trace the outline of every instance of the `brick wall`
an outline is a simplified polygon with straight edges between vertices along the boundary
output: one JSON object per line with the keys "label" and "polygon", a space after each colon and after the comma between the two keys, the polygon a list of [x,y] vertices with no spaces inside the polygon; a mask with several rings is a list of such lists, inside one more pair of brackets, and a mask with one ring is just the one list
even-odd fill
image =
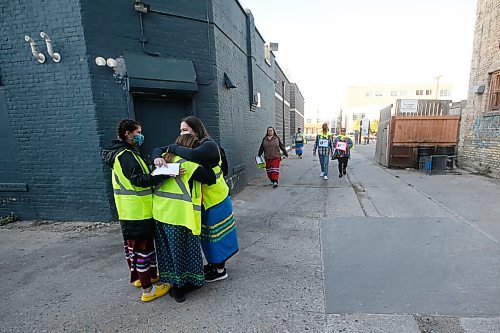
{"label": "brick wall", "polygon": [[[11,158],[16,159],[19,167],[16,180],[26,184],[28,191],[16,192],[0,191],[0,216],[13,212],[23,218],[34,219],[75,220],[99,220],[110,217],[98,148],[99,142],[86,53],[86,46],[83,37],[81,13],[79,0],[67,0],[63,5],[58,1],[10,1],[2,3],[0,14],[0,30],[2,34],[0,46],[0,66],[10,128],[17,145],[17,154]],[[62,60],[56,64],[48,55],[44,41],[39,37],[42,30],[52,38],[54,51],[61,54]],[[25,34],[30,36],[37,42],[39,51],[45,53],[46,61],[41,65],[31,54],[30,46],[24,39]],[[5,148],[1,148],[0,154],[5,154]]]}
{"label": "brick wall", "polygon": [[290,110],[291,108],[290,115],[291,123],[290,127],[291,135],[295,135],[297,128],[301,128],[304,133],[304,113],[305,109],[304,104],[304,99],[296,83],[291,83],[290,100]]}
{"label": "brick wall", "polygon": [[[130,0],[103,2],[71,0],[38,3],[17,1],[5,2],[0,13],[0,30],[5,33],[0,44],[0,128],[11,144],[1,150],[0,179],[0,216],[13,212],[25,219],[80,220],[108,221],[115,217],[114,204],[110,183],[110,169],[101,161],[100,152],[115,136],[115,124],[122,118],[135,118],[134,96],[129,92],[125,72],[117,74],[110,67],[100,67],[95,64],[96,56],[119,59],[126,53],[144,54],[140,41],[141,31],[138,13]],[[202,119],[212,137],[226,149],[230,168],[229,184],[234,192],[263,172],[256,168],[254,159],[267,126],[276,126],[275,73],[276,65],[272,56],[270,65],[265,61],[264,40],[255,26],[253,16],[242,8],[238,1],[206,0],[169,2],[149,0],[150,12],[143,15],[143,31],[147,38],[146,51],[160,53],[161,57],[192,60],[197,75],[198,91],[191,101],[191,112]],[[54,48],[63,57],[60,63],[52,62],[38,33],[43,30],[52,37]],[[32,35],[48,59],[40,65],[31,54],[29,44],[23,40],[25,34]],[[261,107],[251,106],[253,92],[260,92]],[[224,85],[224,72],[237,87],[229,90]]]}
{"label": "brick wall", "polygon": [[[285,146],[291,146],[292,142],[291,141],[290,112],[290,94],[291,84],[281,68],[278,66],[276,66],[275,73],[275,95],[276,121],[275,128],[277,133],[281,140],[285,142]],[[283,92],[283,82],[285,83]]]}
{"label": "brick wall", "polygon": [[[459,152],[459,166],[466,169],[476,171],[493,177],[500,178],[500,112],[489,112],[491,76],[492,72],[500,70],[500,2],[495,0],[479,0],[477,4],[477,12],[469,86],[467,105],[463,111],[460,127]],[[475,93],[477,86],[485,85],[485,91],[481,94]]]}

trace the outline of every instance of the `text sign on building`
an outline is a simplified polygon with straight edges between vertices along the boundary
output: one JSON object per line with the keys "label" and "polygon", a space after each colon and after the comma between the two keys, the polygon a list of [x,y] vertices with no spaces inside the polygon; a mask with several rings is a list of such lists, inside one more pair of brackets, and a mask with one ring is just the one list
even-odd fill
{"label": "text sign on building", "polygon": [[418,104],[418,100],[412,99],[403,99],[401,100],[400,101],[400,112],[403,113],[415,113],[417,112]]}

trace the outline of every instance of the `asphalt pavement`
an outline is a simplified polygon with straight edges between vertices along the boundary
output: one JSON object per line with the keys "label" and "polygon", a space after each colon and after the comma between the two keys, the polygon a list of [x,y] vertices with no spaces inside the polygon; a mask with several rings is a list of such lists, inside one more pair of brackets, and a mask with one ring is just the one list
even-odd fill
{"label": "asphalt pavement", "polygon": [[349,163],[347,176],[338,179],[337,162],[330,162],[329,181],[319,177],[319,161],[311,155],[312,145],[307,144],[303,160],[292,154],[282,162],[280,187],[273,189],[264,174],[232,198],[241,250],[228,264],[229,279],[207,285],[189,295],[185,303],[177,303],[167,296],[146,304],[141,303],[139,290],[128,283],[128,271],[122,251],[122,240],[118,224],[24,221],[0,227],[0,255],[2,262],[0,292],[0,332],[352,332],[465,332],[469,333],[500,332],[500,244],[500,185],[499,181],[468,173],[427,176],[419,171],[387,169],[373,163],[374,144],[357,146]]}

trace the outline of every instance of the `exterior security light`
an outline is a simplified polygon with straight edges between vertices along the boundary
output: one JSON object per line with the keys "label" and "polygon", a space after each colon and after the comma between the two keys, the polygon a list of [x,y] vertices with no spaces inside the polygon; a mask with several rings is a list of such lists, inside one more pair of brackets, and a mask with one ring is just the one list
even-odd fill
{"label": "exterior security light", "polygon": [[106,66],[106,60],[102,57],[96,57],[95,60],[95,64],[96,62],[97,66]]}
{"label": "exterior security light", "polygon": [[115,68],[117,66],[117,62],[116,60],[112,58],[108,58],[106,61],[107,66],[111,68]]}

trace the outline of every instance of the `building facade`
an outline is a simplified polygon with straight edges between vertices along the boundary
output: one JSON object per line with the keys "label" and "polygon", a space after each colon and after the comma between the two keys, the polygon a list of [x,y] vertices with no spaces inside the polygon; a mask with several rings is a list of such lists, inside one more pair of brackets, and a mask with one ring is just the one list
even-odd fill
{"label": "building facade", "polygon": [[352,132],[354,125],[358,121],[366,117],[372,121],[379,119],[379,114],[380,110],[392,104],[394,107],[397,99],[436,100],[449,100],[452,93],[453,87],[451,83],[443,82],[438,81],[441,78],[436,78],[436,83],[420,84],[404,84],[382,85],[373,85],[348,87],[345,100],[342,107],[342,127],[346,127],[348,132]]}
{"label": "building facade", "polygon": [[290,100],[290,135],[292,138],[300,127],[304,132],[304,115],[305,103],[304,98],[298,87],[295,83],[291,83]]}
{"label": "building facade", "polygon": [[478,0],[477,5],[477,10],[472,59],[469,84],[469,92],[466,106],[462,113],[460,128],[459,151],[458,163],[461,168],[472,170],[491,177],[500,178],[500,2],[495,0]]}
{"label": "building facade", "polygon": [[[0,12],[0,30],[5,37],[0,46],[0,129],[4,135],[5,144],[0,149],[0,216],[13,213],[25,219],[108,221],[115,217],[109,169],[101,159],[101,150],[115,138],[115,126],[122,117],[141,121],[146,139],[141,149],[148,156],[153,147],[169,145],[178,134],[180,120],[187,115],[196,115],[202,119],[212,137],[226,150],[229,166],[227,181],[233,191],[240,189],[250,180],[260,175],[253,159],[267,126],[276,124],[275,82],[276,64],[272,52],[266,52],[266,43],[256,27],[251,12],[243,8],[237,0],[226,1],[220,0],[173,2],[151,0],[146,3],[126,0],[99,2],[73,0],[44,2],[4,3]],[[51,37],[48,43],[39,36],[42,31]]]}

